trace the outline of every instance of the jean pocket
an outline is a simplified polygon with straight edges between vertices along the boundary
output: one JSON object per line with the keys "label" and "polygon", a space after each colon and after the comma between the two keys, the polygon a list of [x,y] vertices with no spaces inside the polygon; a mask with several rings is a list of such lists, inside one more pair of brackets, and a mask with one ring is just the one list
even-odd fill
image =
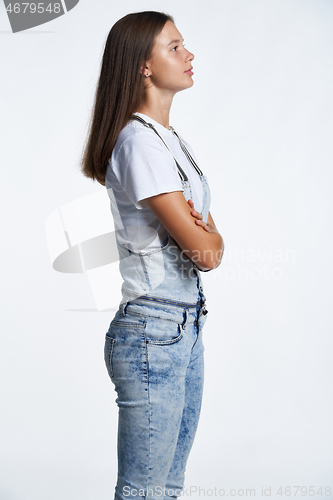
{"label": "jean pocket", "polygon": [[111,380],[113,376],[112,359],[113,352],[115,341],[116,340],[108,335],[107,334],[105,338],[104,355],[104,359],[107,370]]}
{"label": "jean pocket", "polygon": [[149,317],[147,319],[145,331],[145,338],[146,344],[163,345],[169,345],[174,344],[178,342],[182,339],[183,335],[183,331],[180,324],[174,321],[166,319]]}

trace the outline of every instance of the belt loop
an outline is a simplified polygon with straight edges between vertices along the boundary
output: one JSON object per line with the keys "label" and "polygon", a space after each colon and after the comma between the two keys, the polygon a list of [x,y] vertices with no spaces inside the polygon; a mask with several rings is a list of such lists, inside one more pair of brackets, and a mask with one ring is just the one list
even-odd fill
{"label": "belt loop", "polygon": [[127,304],[128,306],[129,302],[129,301],[124,302],[126,303],[122,303],[121,308],[121,312],[124,317],[126,313]]}
{"label": "belt loop", "polygon": [[188,315],[189,315],[187,307],[184,312],[185,317],[183,322],[182,324],[182,328],[185,329],[188,319]]}

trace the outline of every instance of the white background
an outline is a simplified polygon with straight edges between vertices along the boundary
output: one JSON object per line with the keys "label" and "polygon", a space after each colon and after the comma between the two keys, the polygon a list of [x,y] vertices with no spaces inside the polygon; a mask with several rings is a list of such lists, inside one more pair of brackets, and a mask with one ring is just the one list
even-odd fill
{"label": "white background", "polygon": [[322,499],[333,497],[325,487],[333,489],[332,388],[332,257],[333,64],[333,2],[329,0],[272,0],[140,1],[81,0],[73,10],[50,23],[13,35],[2,2],[0,7],[1,173],[1,395],[0,500],[104,500],[112,498],[116,475],[116,396],[103,363],[104,337],[118,303],[110,311],[98,312],[85,274],[66,274],[54,272],[48,253],[44,225],[49,214],[67,203],[105,188],[81,176],[79,165],[105,40],[113,23],[127,13],[140,10],[162,10],[174,16],[188,49],[194,52],[194,87],[176,96],[170,123],[190,142],[212,189],[211,213],[226,243],[224,261],[218,270],[203,275],[209,313],[204,332],[206,363],[205,395],[199,428],[187,468],[186,487],[192,486],[192,498],[217,495],[221,488],[231,497],[230,489],[255,488],[257,498],[271,486],[271,498],[283,498],[276,490],[290,486],[323,487]]}

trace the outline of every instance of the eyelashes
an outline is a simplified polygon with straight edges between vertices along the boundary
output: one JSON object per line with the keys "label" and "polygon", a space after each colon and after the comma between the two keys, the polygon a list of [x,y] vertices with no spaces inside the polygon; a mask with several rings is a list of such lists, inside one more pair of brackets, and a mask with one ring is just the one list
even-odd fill
{"label": "eyelashes", "polygon": [[[177,45],[173,47],[172,50],[173,50],[177,49],[181,46]],[[185,47],[185,43],[183,43],[182,47]]]}

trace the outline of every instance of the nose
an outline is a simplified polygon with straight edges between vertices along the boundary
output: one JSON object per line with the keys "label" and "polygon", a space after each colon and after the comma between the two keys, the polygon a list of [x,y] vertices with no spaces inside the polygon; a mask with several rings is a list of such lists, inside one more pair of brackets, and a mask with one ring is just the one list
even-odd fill
{"label": "nose", "polygon": [[194,54],[190,52],[186,49],[185,48],[186,52],[186,62],[191,61],[193,60],[195,56],[194,55]]}

